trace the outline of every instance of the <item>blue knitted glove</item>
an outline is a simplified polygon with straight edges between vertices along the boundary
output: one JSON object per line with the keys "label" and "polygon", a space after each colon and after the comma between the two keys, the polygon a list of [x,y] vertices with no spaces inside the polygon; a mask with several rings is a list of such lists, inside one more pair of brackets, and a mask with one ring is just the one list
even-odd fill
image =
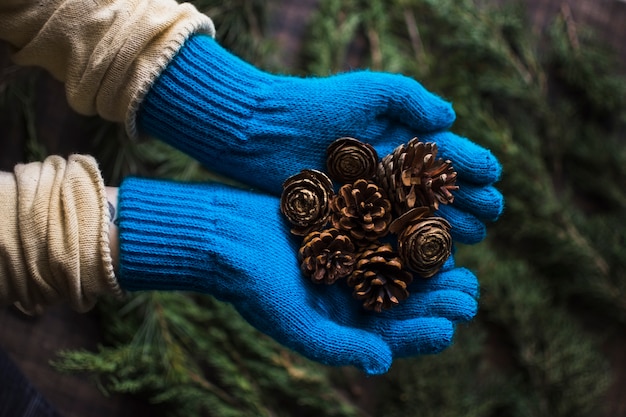
{"label": "blue knitted glove", "polygon": [[445,131],[454,121],[455,115],[450,104],[429,92],[417,82],[402,75],[364,71],[341,74],[324,78],[305,78],[271,75],[248,64],[227,52],[208,36],[196,35],[189,39],[159,77],[146,96],[137,117],[140,129],[171,144],[197,159],[212,170],[276,195],[280,194],[283,181],[304,169],[325,169],[325,150],[338,137],[349,136],[374,145],[381,157],[389,153],[398,145],[415,137],[438,144],[440,156],[451,160],[457,172],[461,192],[457,193],[454,207],[447,207],[439,214],[452,222],[454,239],[463,243],[476,243],[485,237],[484,220],[494,220],[503,210],[502,196],[491,184],[498,179],[501,169],[495,157],[487,150],[466,139]]}
{"label": "blue knitted glove", "polygon": [[284,345],[316,361],[334,366],[353,365],[370,374],[379,374],[388,371],[393,358],[440,352],[451,343],[456,323],[470,320],[477,311],[478,284],[474,275],[466,269],[454,267],[452,260],[448,261],[440,273],[428,280],[415,279],[409,288],[411,295],[404,303],[380,314],[364,310],[361,302],[352,298],[350,289],[344,282],[330,286],[313,284],[301,274],[296,257],[299,241],[291,235],[279,211],[279,198],[270,195],[253,193],[217,184],[194,184],[130,178],[121,185],[119,197],[120,261],[119,283],[126,290],[179,290],[209,293],[221,300],[232,303],[244,318],[257,328]]}

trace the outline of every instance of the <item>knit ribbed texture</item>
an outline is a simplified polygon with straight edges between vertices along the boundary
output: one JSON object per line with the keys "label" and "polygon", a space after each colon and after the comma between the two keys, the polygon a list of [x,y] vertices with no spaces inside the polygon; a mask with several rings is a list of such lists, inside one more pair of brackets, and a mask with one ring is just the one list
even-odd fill
{"label": "knit ribbed texture", "polygon": [[280,194],[284,180],[304,169],[325,169],[326,147],[338,137],[351,136],[373,145],[382,156],[415,136],[426,137],[440,145],[440,156],[452,160],[460,181],[473,185],[472,191],[458,196],[464,212],[449,219],[458,232],[456,238],[462,243],[474,243],[486,236],[483,221],[494,219],[502,212],[502,195],[490,185],[499,177],[501,169],[495,157],[487,150],[465,139],[445,131],[454,121],[455,116],[450,104],[430,93],[416,81],[400,75],[367,71],[357,71],[320,78],[301,78],[268,74],[246,63],[225,50],[209,36],[195,35],[189,39],[155,82],[138,113],[138,121],[140,129],[171,144],[199,160],[210,169],[276,195]]}
{"label": "knit ribbed texture", "polygon": [[126,122],[128,132],[132,137],[136,132],[136,110],[155,79],[192,33],[215,34],[213,22],[189,3],[180,3],[174,0],[117,0],[99,1],[65,0],[28,1],[20,0],[3,0],[0,9],[0,38],[12,45],[12,58],[17,64],[43,67],[57,79],[64,82],[68,102],[73,109],[82,114],[93,115],[97,114],[105,119],[117,122]]}
{"label": "knit ribbed texture", "polygon": [[[304,78],[271,75],[255,68],[226,51],[213,38],[198,35],[189,39],[161,75],[147,96],[138,116],[140,127],[194,156],[212,168],[267,191],[278,193],[285,177],[306,168],[323,168],[325,148],[335,139],[342,136],[354,136],[367,141],[366,131],[374,122],[390,124],[393,120],[402,120],[402,125],[413,129],[415,133],[448,127],[454,119],[454,114],[449,104],[425,90],[420,84],[404,76],[364,71],[347,73],[325,78]],[[226,151],[232,152],[220,162],[214,159]]]}
{"label": "knit ribbed texture", "polygon": [[[214,197],[214,187],[163,181],[159,182],[128,177],[119,189],[118,214],[120,249],[120,283],[125,290],[179,290],[208,292],[225,298],[228,287],[218,289],[206,278],[219,269],[216,251],[222,240],[235,243],[237,239],[237,230],[224,230],[226,236],[220,236],[218,221],[226,223],[236,209],[233,202],[229,202],[228,194],[224,193],[218,202]],[[239,235],[245,231],[239,230]]]}
{"label": "knit ribbed texture", "polygon": [[298,242],[291,236],[279,210],[279,198],[216,184],[195,184],[128,178],[121,184],[119,200],[120,254],[119,284],[126,290],[179,290],[205,292],[232,303],[251,324],[283,344],[312,359],[331,365],[355,365],[371,375],[387,372],[393,358],[440,352],[452,343],[455,323],[468,321],[476,314],[478,290],[477,278],[465,268],[455,268],[451,258],[441,273],[429,280],[416,280],[410,288],[412,295],[406,303],[382,314],[366,312],[344,283],[328,286],[315,285],[301,275],[296,257]]}
{"label": "knit ribbed texture", "polygon": [[0,302],[5,305],[15,303],[27,312],[37,312],[47,305],[65,302],[78,311],[86,311],[94,306],[98,297],[104,295],[121,295],[121,290],[115,278],[109,246],[109,214],[103,181],[97,163],[91,156],[73,155],[66,160],[58,156],[51,156],[40,162],[16,165],[13,173],[0,173],[0,216],[3,232],[0,236]]}

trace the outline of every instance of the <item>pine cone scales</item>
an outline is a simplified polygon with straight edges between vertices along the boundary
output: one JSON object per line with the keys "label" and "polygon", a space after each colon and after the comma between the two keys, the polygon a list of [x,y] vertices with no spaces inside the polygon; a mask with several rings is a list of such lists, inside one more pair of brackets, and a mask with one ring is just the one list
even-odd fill
{"label": "pine cone scales", "polygon": [[437,210],[440,204],[448,204],[453,202],[454,197],[451,191],[457,190],[456,181],[457,174],[450,161],[437,158],[437,144],[420,142],[417,138],[413,138],[407,145],[399,145],[393,152],[382,159],[378,166],[377,173],[377,181],[387,193],[397,215],[401,215],[405,212],[416,207],[424,206],[428,207],[433,211]]}
{"label": "pine cone scales", "polygon": [[280,203],[280,210],[287,218],[292,225],[291,233],[303,236],[314,230],[320,230],[327,222],[330,215],[330,202],[334,194],[332,182],[328,176],[320,171],[312,170],[304,170],[297,174],[287,179],[283,185],[283,190]]}
{"label": "pine cone scales", "polygon": [[[328,175],[321,171],[306,169],[284,181],[280,204],[280,210],[290,223],[292,235],[304,236],[297,256],[302,274],[316,284],[331,285],[344,278],[354,297],[362,301],[364,309],[380,312],[399,304],[409,296],[408,287],[416,274],[421,278],[430,278],[436,274],[451,254],[452,242],[449,223],[445,219],[433,216],[440,204],[451,204],[454,200],[453,191],[457,190],[456,181],[457,174],[449,161],[437,157],[437,144],[420,142],[416,138],[396,148],[381,160],[372,146],[353,138],[343,137],[332,143],[326,150],[326,165]],[[394,236],[382,244],[380,239],[390,233]],[[331,178],[342,184],[336,192]]]}
{"label": "pine cone scales", "polygon": [[357,263],[354,270],[347,280],[348,285],[353,287],[353,294],[356,299],[363,300],[364,309],[380,312],[384,309],[390,308],[404,300],[410,295],[407,289],[413,278],[408,271],[403,270],[401,261],[393,250],[390,244],[379,244],[375,243],[366,247],[359,253]]}
{"label": "pine cone scales", "polygon": [[370,145],[353,138],[345,137],[336,140],[327,148],[327,167],[329,176],[343,183],[352,183],[359,179],[370,179],[374,177],[376,173],[378,162],[378,155],[375,149]]}
{"label": "pine cone scales", "polygon": [[452,239],[450,233],[451,226],[445,219],[438,217],[430,217],[425,219],[420,219],[408,224],[398,236],[398,252],[401,259],[407,268],[425,278],[429,278],[435,275],[451,254],[452,246]]}
{"label": "pine cone scales", "polygon": [[333,227],[345,231],[358,242],[371,242],[387,234],[389,225],[392,219],[391,204],[382,189],[372,182],[360,179],[353,183],[342,186],[331,202],[331,220]]}
{"label": "pine cone scales", "polygon": [[337,279],[345,277],[352,273],[356,259],[355,248],[350,238],[336,229],[331,228],[324,231],[310,233],[305,239],[299,251],[299,258],[301,262],[301,270],[306,276],[310,277],[313,282],[318,283],[333,284]]}

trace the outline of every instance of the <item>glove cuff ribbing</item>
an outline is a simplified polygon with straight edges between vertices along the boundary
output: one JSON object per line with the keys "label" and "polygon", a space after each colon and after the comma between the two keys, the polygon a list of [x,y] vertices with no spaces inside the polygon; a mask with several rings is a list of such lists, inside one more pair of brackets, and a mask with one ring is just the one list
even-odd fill
{"label": "glove cuff ribbing", "polygon": [[212,203],[207,200],[207,195],[190,184],[134,178],[126,178],[120,187],[119,192],[120,269],[119,282],[123,289],[131,291],[142,290],[175,290],[202,291],[202,277],[206,275],[212,263],[207,261],[214,222],[207,221],[205,214]]}
{"label": "glove cuff ribbing", "polygon": [[195,35],[189,39],[159,77],[147,95],[138,115],[138,121],[141,129],[153,136],[163,140],[186,153],[197,156],[204,162],[210,162],[209,142],[214,142],[231,138],[245,140],[245,131],[259,100],[259,93],[271,82],[272,76],[259,70],[223,49],[213,38],[205,35]]}

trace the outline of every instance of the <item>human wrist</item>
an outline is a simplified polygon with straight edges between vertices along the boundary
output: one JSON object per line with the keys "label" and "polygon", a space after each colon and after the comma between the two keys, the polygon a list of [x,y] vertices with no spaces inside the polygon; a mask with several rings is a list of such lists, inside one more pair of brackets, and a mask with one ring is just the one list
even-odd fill
{"label": "human wrist", "polygon": [[107,186],[105,189],[107,198],[109,214],[109,245],[112,264],[115,272],[119,273],[119,229],[117,225],[117,213],[118,187],[111,187]]}

